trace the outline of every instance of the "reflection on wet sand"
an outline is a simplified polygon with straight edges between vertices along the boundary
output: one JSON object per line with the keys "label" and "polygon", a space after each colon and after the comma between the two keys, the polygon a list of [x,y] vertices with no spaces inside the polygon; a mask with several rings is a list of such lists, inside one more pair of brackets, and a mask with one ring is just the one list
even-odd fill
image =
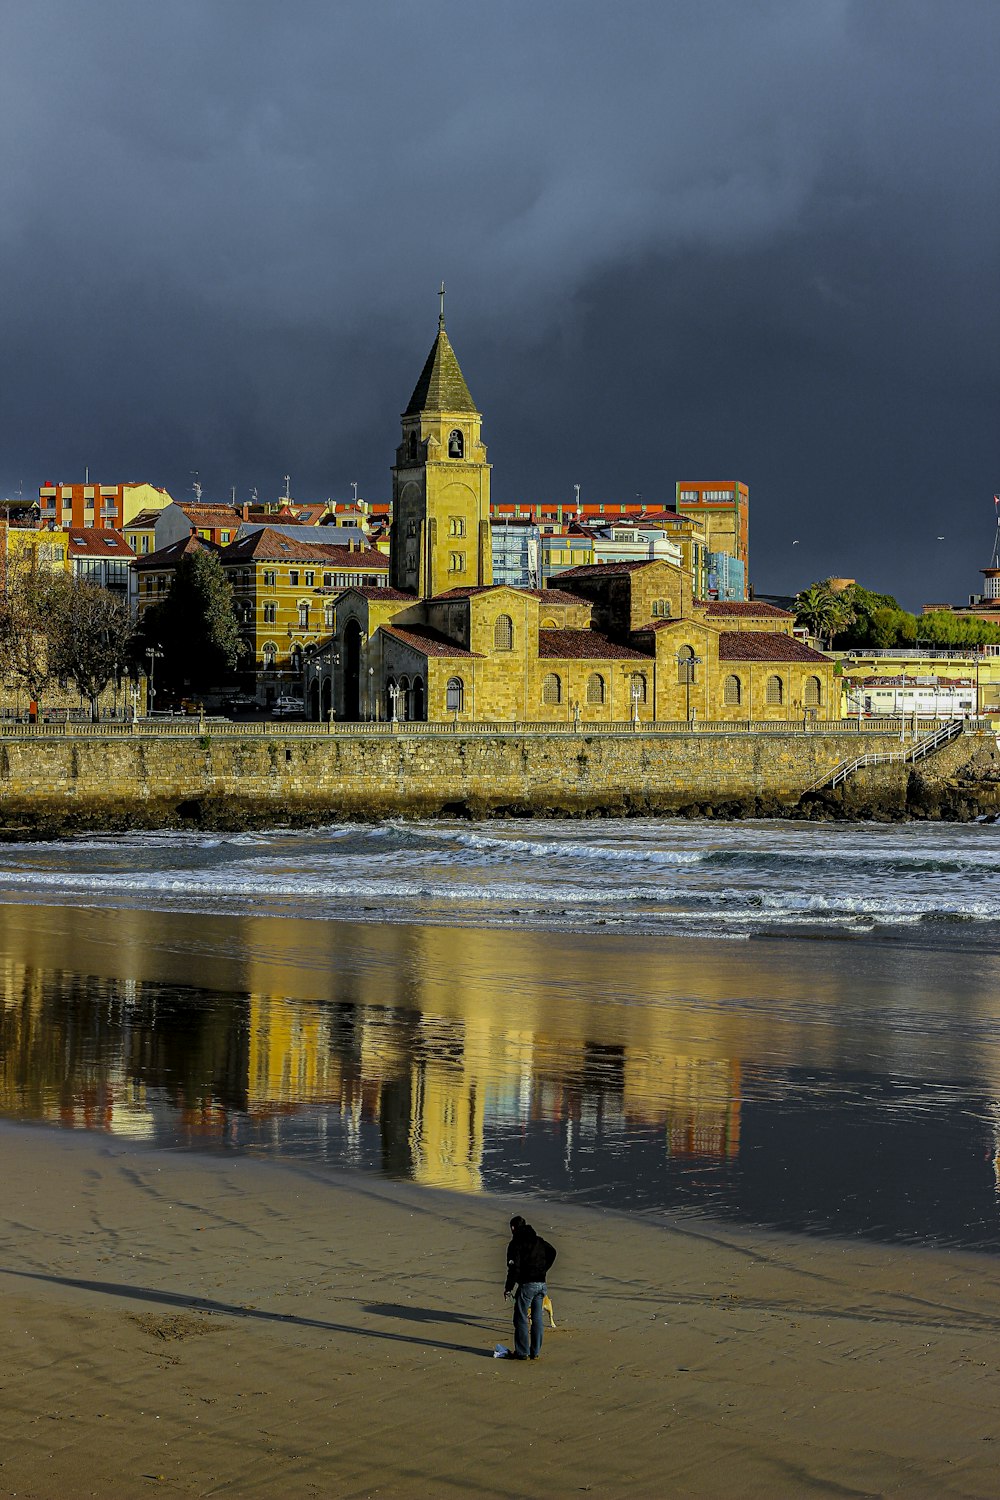
{"label": "reflection on wet sand", "polygon": [[[237,1142],[244,1119],[280,1150],[284,1122],[299,1116],[336,1115],[350,1144],[367,1124],[378,1128],[383,1170],[425,1183],[479,1192],[488,1123],[566,1128],[577,1141],[596,1123],[626,1132],[637,1125],[660,1130],[669,1154],[732,1158],[739,1146],[739,1063],[706,1038],[676,1037],[677,1017],[669,1008],[603,1006],[593,998],[559,996],[557,1016],[546,1007],[554,979],[524,967],[506,993],[482,979],[499,961],[497,934],[396,928],[373,946],[371,929],[349,929],[364,940],[361,962],[317,970],[313,955],[280,954],[281,923],[248,920],[238,958],[223,950],[197,960],[200,982],[227,988],[192,988],[190,955],[181,986],[173,943],[144,941],[139,929],[163,923],[149,913],[59,913],[91,926],[84,943],[111,973],[83,974],[51,965],[51,934],[8,923],[0,969],[5,999],[0,1014],[0,1107],[8,1115],[168,1140]],[[322,992],[307,1000],[283,991],[303,988],[303,957],[307,987]],[[112,951],[99,929],[115,924],[119,940]],[[237,975],[244,991],[228,990]]]}
{"label": "reflection on wet sand", "polygon": [[771,1223],[877,1234],[938,1236],[966,1244],[1000,1244],[993,1167],[995,1148],[990,1102],[1000,1094],[996,959],[879,943],[766,942],[742,944],[396,925],[385,927],[270,917],[238,918],[85,909],[0,907],[0,1110],[7,1115],[147,1137],[151,1142],[273,1153],[374,1170],[464,1192],[541,1190],[580,1195],[627,1209],[675,1206]]}

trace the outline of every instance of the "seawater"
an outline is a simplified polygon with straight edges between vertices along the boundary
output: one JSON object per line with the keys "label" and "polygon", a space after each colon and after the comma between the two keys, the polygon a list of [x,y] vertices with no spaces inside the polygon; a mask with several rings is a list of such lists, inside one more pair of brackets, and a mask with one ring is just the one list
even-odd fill
{"label": "seawater", "polygon": [[990,826],[646,822],[391,823],[240,835],[158,834],[0,848],[0,1109],[9,1118],[93,1129],[166,1146],[272,1154],[400,1177],[465,1192],[497,1191],[516,1203],[545,1192],[635,1213],[701,1215],[790,1230],[999,1250],[1000,990],[1000,829]]}

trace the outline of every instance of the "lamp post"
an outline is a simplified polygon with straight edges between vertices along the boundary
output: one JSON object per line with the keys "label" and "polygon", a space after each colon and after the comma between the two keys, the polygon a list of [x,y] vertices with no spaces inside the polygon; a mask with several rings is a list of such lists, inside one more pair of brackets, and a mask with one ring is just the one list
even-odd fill
{"label": "lamp post", "polygon": [[373,688],[374,668],[369,665],[368,672],[368,717],[371,722],[375,719],[375,706],[373,696]]}
{"label": "lamp post", "polygon": [[[329,654],[330,690],[330,704],[328,721],[331,732],[335,715],[334,700],[334,680],[335,668],[340,664],[340,654],[332,650]],[[322,719],[322,707],[319,714]]]}
{"label": "lamp post", "polygon": [[691,718],[691,686],[694,679],[695,667],[704,660],[693,653],[689,654],[682,652],[678,652],[675,657],[679,668],[683,669],[683,679],[686,691],[686,719],[690,724]]}
{"label": "lamp post", "polygon": [[639,720],[638,706],[641,699],[641,687],[639,682],[634,680],[631,685],[630,693],[632,704],[632,721],[634,730],[638,728]]}
{"label": "lamp post", "polygon": [[394,725],[398,722],[397,707],[398,699],[401,694],[402,690],[395,682],[391,682],[388,689],[392,705],[391,721]]}
{"label": "lamp post", "polygon": [[154,677],[155,661],[163,656],[163,650],[153,647],[147,647],[144,654],[149,658],[147,714],[151,717],[153,712],[153,705],[155,697]]}

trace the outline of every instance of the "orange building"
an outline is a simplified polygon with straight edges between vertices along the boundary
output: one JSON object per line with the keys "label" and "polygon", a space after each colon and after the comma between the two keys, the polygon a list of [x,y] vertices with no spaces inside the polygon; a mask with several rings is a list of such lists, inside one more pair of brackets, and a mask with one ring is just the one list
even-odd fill
{"label": "orange building", "polygon": [[172,497],[166,490],[147,483],[121,483],[114,485],[49,483],[40,486],[39,506],[42,522],[54,522],[56,526],[120,530],[142,511],[159,511],[172,503]]}

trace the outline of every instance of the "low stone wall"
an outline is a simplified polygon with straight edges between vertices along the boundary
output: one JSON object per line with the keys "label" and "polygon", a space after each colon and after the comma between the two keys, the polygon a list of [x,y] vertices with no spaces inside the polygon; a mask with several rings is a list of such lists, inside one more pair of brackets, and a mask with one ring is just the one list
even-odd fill
{"label": "low stone wall", "polygon": [[[56,832],[96,826],[111,828],[174,826],[187,822],[230,827],[395,815],[614,815],[684,811],[725,816],[782,813],[798,807],[807,786],[859,752],[899,751],[899,734],[813,731],[808,733],[645,732],[549,734],[524,731],[388,733],[279,734],[207,732],[182,738],[152,733],[53,739],[11,736],[0,741],[0,825],[8,832]],[[865,798],[877,805],[878,816],[905,816],[913,769],[896,764],[860,774],[836,793],[807,798],[801,806],[824,816],[862,816]],[[934,757],[940,772],[949,775],[977,751],[996,754],[994,736],[967,734]],[[921,763],[921,777],[932,774],[929,761]]]}

